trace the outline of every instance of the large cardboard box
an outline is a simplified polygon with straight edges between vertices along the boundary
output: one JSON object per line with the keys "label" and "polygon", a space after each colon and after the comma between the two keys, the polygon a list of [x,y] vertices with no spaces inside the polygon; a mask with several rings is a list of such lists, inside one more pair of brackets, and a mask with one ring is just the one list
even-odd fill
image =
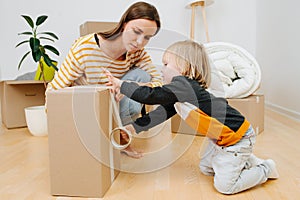
{"label": "large cardboard box", "polygon": [[93,33],[99,32],[106,31],[113,29],[119,23],[113,22],[102,22],[88,21],[80,25],[80,36],[83,36],[88,34]]}
{"label": "large cardboard box", "polygon": [[47,111],[48,129],[50,168],[50,180],[51,194],[54,195],[102,198],[113,182],[119,173],[120,161],[120,152],[114,149],[111,145],[108,139],[109,132],[114,126],[109,91],[107,88],[95,88],[82,86],[78,87],[65,88],[60,90],[47,92]]}
{"label": "large cardboard box", "polygon": [[13,128],[24,127],[28,126],[26,124],[24,108],[31,106],[37,106],[45,104],[45,87],[43,81],[26,80],[22,81],[15,81],[11,80],[11,81],[0,81],[1,107],[2,123],[8,128]]}
{"label": "large cardboard box", "polygon": [[242,113],[249,121],[256,132],[256,134],[258,134],[264,131],[264,108],[265,103],[264,99],[264,95],[252,95],[248,97],[240,99],[228,99],[228,103]]}
{"label": "large cardboard box", "polygon": [[[237,99],[227,99],[229,104],[230,105],[235,108],[243,114],[249,121],[252,125],[257,134],[263,132],[264,128],[264,95],[252,95],[250,96],[245,98]],[[171,131],[175,133],[191,134],[195,135],[202,135],[199,133],[197,133],[178,116],[180,115],[175,115],[171,120]]]}

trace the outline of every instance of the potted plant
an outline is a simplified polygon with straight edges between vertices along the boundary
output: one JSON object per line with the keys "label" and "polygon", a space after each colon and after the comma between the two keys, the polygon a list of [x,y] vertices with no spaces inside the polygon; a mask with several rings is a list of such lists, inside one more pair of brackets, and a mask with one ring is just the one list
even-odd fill
{"label": "potted plant", "polygon": [[35,24],[30,16],[20,15],[25,19],[27,23],[31,28],[32,30],[19,33],[18,35],[22,35],[29,36],[29,39],[22,41],[15,46],[18,47],[24,44],[29,43],[30,50],[24,54],[20,61],[18,65],[19,70],[25,58],[31,53],[34,62],[38,63],[38,68],[35,76],[35,80],[43,80],[46,87],[46,81],[49,81],[53,79],[55,71],[59,70],[56,66],[58,61],[53,61],[47,53],[49,51],[59,56],[59,51],[54,47],[50,45],[44,45],[40,42],[45,40],[49,41],[54,42],[59,39],[54,33],[50,32],[38,32],[38,28],[45,22],[48,16],[44,15],[37,17]]}
{"label": "potted plant", "polygon": [[[21,15],[25,20],[32,30],[19,33],[18,35],[26,36],[30,37],[25,40],[18,43],[15,47],[18,47],[24,44],[29,44],[30,50],[25,53],[21,59],[18,65],[19,70],[25,58],[30,54],[35,62],[38,63],[38,66],[34,80],[43,80],[46,88],[46,82],[53,79],[55,73],[58,69],[56,66],[58,62],[51,59],[47,51],[51,52],[58,56],[59,56],[59,51],[54,47],[50,45],[44,45],[40,42],[45,41],[55,42],[58,38],[54,33],[50,32],[38,32],[38,28],[45,22],[48,16],[44,15],[38,16],[35,22],[34,22],[31,17],[25,15]],[[45,106],[43,105],[41,106],[33,106],[24,108],[27,126],[31,134],[35,136],[43,136],[47,135],[47,117],[45,111]]]}

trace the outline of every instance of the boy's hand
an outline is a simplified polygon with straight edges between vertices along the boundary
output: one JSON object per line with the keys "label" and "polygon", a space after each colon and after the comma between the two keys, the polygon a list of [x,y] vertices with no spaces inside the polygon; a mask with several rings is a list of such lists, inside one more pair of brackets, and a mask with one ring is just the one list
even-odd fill
{"label": "boy's hand", "polygon": [[116,101],[120,101],[124,96],[124,95],[120,93],[120,88],[122,84],[123,81],[119,79],[114,77],[108,70],[103,68],[103,70],[108,78],[109,82],[105,84],[108,86],[112,86],[112,91],[115,95],[115,97]]}

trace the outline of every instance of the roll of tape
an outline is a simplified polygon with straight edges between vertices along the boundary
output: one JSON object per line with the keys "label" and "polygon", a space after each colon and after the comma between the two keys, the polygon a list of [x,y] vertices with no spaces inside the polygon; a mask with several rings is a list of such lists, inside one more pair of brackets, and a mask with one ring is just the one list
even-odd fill
{"label": "roll of tape", "polygon": [[[130,144],[132,140],[132,136],[131,132],[124,127],[118,127],[114,129],[111,132],[109,136],[111,144],[112,144],[115,149],[122,150],[128,147]],[[125,132],[128,136],[129,140],[128,141],[126,144],[121,144],[115,140],[115,134],[119,134],[119,136],[121,131]]]}

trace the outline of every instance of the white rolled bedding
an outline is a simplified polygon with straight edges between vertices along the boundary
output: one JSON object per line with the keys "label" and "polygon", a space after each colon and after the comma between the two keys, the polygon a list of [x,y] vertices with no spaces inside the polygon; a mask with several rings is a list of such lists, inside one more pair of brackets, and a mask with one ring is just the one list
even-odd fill
{"label": "white rolled bedding", "polygon": [[222,96],[226,98],[243,98],[248,96],[252,94],[259,88],[261,80],[261,70],[255,58],[248,52],[244,49],[238,46],[229,43],[221,42],[212,42],[210,43],[206,43],[205,46],[212,65],[212,81],[209,90],[218,96]]}

